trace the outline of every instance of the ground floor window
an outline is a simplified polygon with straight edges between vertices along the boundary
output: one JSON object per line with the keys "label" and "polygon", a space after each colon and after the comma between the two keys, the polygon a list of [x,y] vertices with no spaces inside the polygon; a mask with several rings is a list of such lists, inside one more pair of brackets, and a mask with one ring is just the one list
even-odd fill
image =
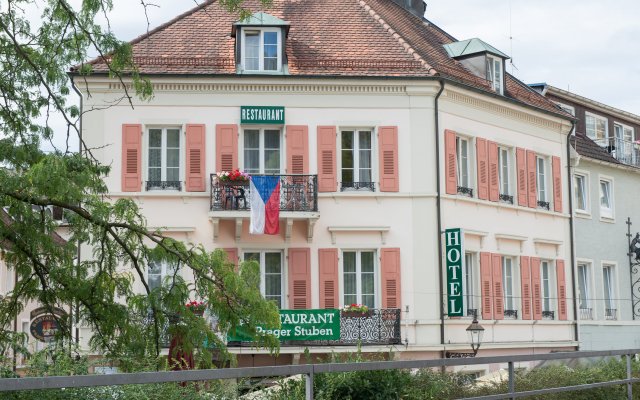
{"label": "ground floor window", "polygon": [[343,251],[342,255],[343,257],[343,266],[344,297],[343,295],[344,305],[357,304],[362,304],[372,308],[376,308],[376,292],[375,251],[369,251],[359,250],[357,251]]}
{"label": "ground floor window", "polygon": [[263,296],[268,300],[274,301],[279,308],[284,308],[283,300],[284,286],[283,267],[282,263],[283,259],[281,251],[251,251],[243,253],[245,261],[254,260],[258,262],[260,266],[260,289]]}

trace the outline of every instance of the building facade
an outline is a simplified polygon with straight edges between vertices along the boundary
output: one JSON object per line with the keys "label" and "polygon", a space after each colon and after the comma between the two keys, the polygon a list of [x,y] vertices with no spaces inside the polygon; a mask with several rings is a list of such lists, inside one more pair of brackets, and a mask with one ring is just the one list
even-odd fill
{"label": "building facade", "polygon": [[576,268],[581,350],[600,350],[632,348],[640,345],[639,329],[640,309],[640,282],[632,241],[639,229],[640,211],[637,204],[638,194],[637,186],[640,181],[640,146],[637,141],[640,127],[640,117],[632,114],[548,85],[541,84],[533,86],[577,118],[577,122],[572,140],[574,151],[572,156],[576,259]]}
{"label": "building facade", "polygon": [[[131,198],[139,204],[150,227],[177,239],[204,246],[207,250],[224,249],[233,262],[255,258],[261,266],[261,293],[284,310],[338,309],[353,303],[368,305],[370,312],[363,317],[340,313],[341,339],[310,343],[284,341],[278,358],[237,342],[229,343],[241,366],[298,363],[305,348],[319,356],[363,346],[363,351],[394,351],[398,358],[436,358],[470,350],[465,329],[475,315],[486,329],[480,354],[523,354],[575,349],[577,345],[573,293],[567,143],[572,117],[504,71],[508,56],[477,38],[460,42],[420,16],[420,5],[386,0],[301,2],[282,1],[241,21],[211,0],[133,41],[134,61],[153,84],[154,98],[148,102],[132,99],[134,107],[121,100],[127,83],[109,77],[104,59],[92,60],[93,75],[74,80],[87,110],[82,123],[83,140],[96,158],[113,167],[106,181],[112,199]],[[222,174],[238,169],[253,176],[278,176],[279,234],[255,235],[250,233],[250,185],[229,182]],[[444,230],[462,229],[460,276],[448,277]],[[151,287],[173,271],[171,265],[151,264],[146,274]],[[92,333],[80,328],[80,337],[84,343]],[[178,271],[189,280],[189,270]]]}

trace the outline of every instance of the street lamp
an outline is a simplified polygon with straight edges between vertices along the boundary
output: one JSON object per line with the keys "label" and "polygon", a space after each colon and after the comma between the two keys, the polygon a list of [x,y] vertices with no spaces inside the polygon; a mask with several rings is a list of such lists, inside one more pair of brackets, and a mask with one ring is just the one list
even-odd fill
{"label": "street lamp", "polygon": [[471,324],[466,329],[471,345],[475,357],[477,353],[481,344],[482,339],[485,329],[478,323],[477,316],[474,315],[474,318]]}

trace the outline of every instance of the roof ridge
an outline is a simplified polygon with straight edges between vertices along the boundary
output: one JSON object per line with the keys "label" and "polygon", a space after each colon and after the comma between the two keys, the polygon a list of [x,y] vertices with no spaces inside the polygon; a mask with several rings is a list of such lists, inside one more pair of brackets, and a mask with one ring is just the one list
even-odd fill
{"label": "roof ridge", "polygon": [[359,5],[376,21],[394,38],[397,40],[400,45],[404,48],[406,52],[422,65],[427,71],[429,75],[435,75],[438,73],[409,43],[394,29],[370,6],[363,0],[358,0]]}

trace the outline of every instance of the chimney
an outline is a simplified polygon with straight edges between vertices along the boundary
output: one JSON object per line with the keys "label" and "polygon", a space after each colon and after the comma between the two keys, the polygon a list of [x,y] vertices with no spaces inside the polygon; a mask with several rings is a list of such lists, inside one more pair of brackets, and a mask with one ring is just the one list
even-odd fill
{"label": "chimney", "polygon": [[424,0],[392,0],[393,2],[402,7],[406,10],[419,17],[423,20],[426,9],[426,4]]}

